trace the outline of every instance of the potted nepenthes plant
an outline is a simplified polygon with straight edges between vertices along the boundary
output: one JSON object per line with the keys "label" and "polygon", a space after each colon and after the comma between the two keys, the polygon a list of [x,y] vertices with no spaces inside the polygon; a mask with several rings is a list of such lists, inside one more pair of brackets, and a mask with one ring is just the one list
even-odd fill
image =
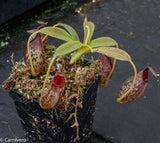
{"label": "potted nepenthes plant", "polygon": [[[148,78],[148,69],[155,75],[156,75],[151,67],[148,67],[141,71],[137,74],[136,68],[128,53],[118,48],[117,42],[111,38],[107,37],[102,37],[91,40],[94,30],[94,24],[85,18],[83,25],[84,29],[84,40],[81,42],[77,33],[72,27],[66,24],[59,23],[51,27],[46,25],[48,23],[38,22],[41,26],[27,32],[32,33],[28,40],[23,59],[15,63],[14,62],[12,57],[13,67],[12,72],[10,76],[3,86],[4,89],[10,90],[10,94],[13,99],[27,138],[29,139],[29,142],[42,142],[47,143],[51,142],[58,143],[70,143],[75,142],[79,143],[84,141],[89,138],[92,131],[92,125],[95,109],[96,95],[98,84],[102,86],[106,86],[113,72],[116,62],[116,60],[127,61],[131,64],[134,70],[134,76],[127,79],[121,86],[117,100],[118,103],[126,103],[134,100],[141,96],[147,86]],[[48,40],[48,36],[65,41],[56,48],[52,45],[47,45]],[[100,55],[97,60],[92,59],[91,61],[85,59],[84,55],[88,53],[99,53]]]}

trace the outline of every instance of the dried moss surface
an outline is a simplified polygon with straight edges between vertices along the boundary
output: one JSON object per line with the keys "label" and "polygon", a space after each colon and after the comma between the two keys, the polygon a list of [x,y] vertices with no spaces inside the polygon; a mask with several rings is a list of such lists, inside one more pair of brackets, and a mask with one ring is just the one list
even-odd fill
{"label": "dried moss surface", "polygon": [[[102,66],[100,60],[95,60],[97,61],[91,60],[94,62],[91,64],[81,59],[71,66],[68,65],[70,59],[70,55],[64,55],[66,56],[61,56],[57,58],[52,66],[50,74],[48,78],[46,88],[50,86],[53,78],[56,73],[60,73],[64,75],[65,79],[65,87],[63,91],[60,99],[55,108],[61,110],[67,110],[74,105],[75,105],[76,100],[78,97],[78,106],[82,108],[82,101],[83,93],[101,72]],[[50,61],[53,55],[55,50],[55,46],[47,46],[46,51],[45,49],[46,55],[46,62],[45,66],[42,71],[38,76],[34,77],[30,74],[30,71],[23,60],[23,59],[19,62],[14,63],[13,58],[12,56],[12,59],[13,67],[11,76],[9,78],[6,83],[5,82],[4,88],[10,90],[14,90],[22,94],[28,98],[29,99],[39,100],[39,98],[41,95],[41,91],[46,74]]]}

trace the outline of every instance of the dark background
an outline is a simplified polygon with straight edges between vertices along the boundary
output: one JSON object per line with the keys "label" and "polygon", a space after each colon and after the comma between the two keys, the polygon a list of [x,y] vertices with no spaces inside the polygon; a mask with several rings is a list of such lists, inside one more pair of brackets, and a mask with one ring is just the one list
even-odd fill
{"label": "dark background", "polygon": [[1,24],[12,18],[17,16],[21,14],[26,11],[31,9],[37,5],[38,5],[46,1],[47,0],[31,0],[33,1],[23,0],[24,1],[20,0],[1,0],[0,13],[0,24]]}
{"label": "dark background", "polygon": [[[54,14],[54,18],[51,16],[46,18],[41,17],[42,20],[47,21],[52,25],[60,21],[70,25],[76,29],[82,40],[83,36],[83,28],[82,26],[85,14],[90,22],[91,20],[95,25],[95,32],[93,38],[104,36],[109,36],[116,40],[119,44],[120,48],[127,51],[131,56],[136,66],[138,71],[142,70],[149,64],[159,75],[160,69],[160,24],[160,1],[158,0],[105,0],[101,0],[89,6],[87,11],[77,15],[74,11],[61,14],[65,11],[58,12],[57,17]],[[98,91],[95,117],[93,127],[94,131],[114,143],[160,143],[160,99],[159,92],[160,87],[159,78],[155,80],[149,72],[149,82],[146,90],[140,99],[134,102],[122,105],[118,104],[116,101],[119,89],[124,80],[133,74],[133,70],[129,63],[118,61],[113,75],[107,87],[99,87]],[[12,65],[10,59],[12,52],[14,52],[16,61],[20,60],[23,56],[25,41],[26,43],[28,35],[20,32],[28,28],[35,28],[36,18],[32,18],[29,22],[13,25],[7,27],[5,23],[0,26],[5,30],[1,29],[4,35],[8,32],[10,36],[9,45],[0,48],[0,84],[10,75]],[[8,91],[5,91],[0,88],[0,138],[9,137],[14,137],[14,134],[19,137],[24,137],[24,133],[19,120],[12,100],[9,96]],[[96,135],[93,135],[89,142],[94,143],[101,143],[106,141]],[[59,45],[59,41],[49,38],[49,44]],[[23,17],[18,18],[19,22],[22,22]],[[21,33],[21,39],[17,38]],[[13,27],[17,31],[14,33]],[[52,14],[55,11],[51,11]],[[16,19],[13,20],[15,23]],[[12,27],[12,30],[9,28]],[[15,41],[11,39],[15,39]],[[9,128],[11,128],[11,132]]]}

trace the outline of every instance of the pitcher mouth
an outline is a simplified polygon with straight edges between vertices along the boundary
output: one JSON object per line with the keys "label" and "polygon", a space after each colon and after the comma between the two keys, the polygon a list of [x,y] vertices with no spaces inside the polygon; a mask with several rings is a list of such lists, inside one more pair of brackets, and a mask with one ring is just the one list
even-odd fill
{"label": "pitcher mouth", "polygon": [[52,81],[53,86],[58,87],[63,87],[65,83],[65,79],[63,75],[62,74],[59,74],[55,75]]}

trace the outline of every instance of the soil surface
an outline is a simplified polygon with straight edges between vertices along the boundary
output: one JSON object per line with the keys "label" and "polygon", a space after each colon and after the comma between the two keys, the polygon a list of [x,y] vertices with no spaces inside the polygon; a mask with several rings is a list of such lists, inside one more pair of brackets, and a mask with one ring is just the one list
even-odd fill
{"label": "soil surface", "polygon": [[[70,25],[76,29],[82,40],[83,38],[83,28],[82,26],[85,15],[88,17],[88,21],[92,21],[95,25],[95,32],[93,38],[105,36],[111,37],[119,43],[120,48],[127,51],[131,56],[136,66],[138,71],[143,70],[148,64],[157,72],[157,76],[160,72],[160,63],[159,65],[160,57],[160,39],[159,41],[160,33],[160,1],[158,0],[104,0],[99,0],[99,1],[89,6],[87,12],[81,12],[80,14],[70,13],[56,19],[49,18],[43,20],[49,22],[49,25],[53,25],[58,22],[62,22]],[[133,102],[122,105],[117,103],[116,100],[120,86],[129,76],[133,75],[133,70],[129,63],[118,61],[113,75],[107,87],[99,87],[97,97],[97,101],[95,117],[93,127],[94,132],[91,138],[87,143],[160,143],[160,138],[159,134],[160,130],[160,103],[159,105],[160,98],[159,94],[160,90],[160,79],[155,79],[149,72],[149,83],[147,89],[140,99]],[[20,137],[21,138],[25,138],[24,133],[13,102],[9,95],[8,91],[4,91],[0,86],[0,94],[1,98],[0,103],[0,139]],[[25,35],[22,40],[0,49],[0,84],[8,77],[12,67],[11,59],[11,55],[14,51],[14,57],[15,61],[19,61],[23,56],[25,45],[27,39]],[[49,38],[49,44],[59,45],[60,41]],[[96,59],[98,55],[94,55]],[[21,25],[14,25],[17,27]],[[86,56],[90,58],[90,55]]]}

